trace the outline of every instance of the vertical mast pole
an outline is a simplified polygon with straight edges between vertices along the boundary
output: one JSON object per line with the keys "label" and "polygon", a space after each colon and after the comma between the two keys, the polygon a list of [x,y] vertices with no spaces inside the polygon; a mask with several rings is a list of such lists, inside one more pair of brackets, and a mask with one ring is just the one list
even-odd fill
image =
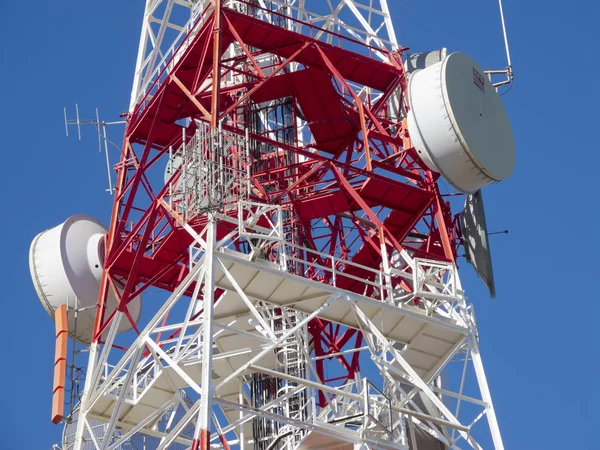
{"label": "vertical mast pole", "polygon": [[215,11],[215,16],[213,28],[213,71],[212,76],[213,80],[211,106],[211,126],[214,132],[218,126],[220,97],[220,87],[221,69],[220,65],[222,38],[222,0],[213,0]]}
{"label": "vertical mast pole", "polygon": [[[210,422],[212,414],[212,397],[213,393],[212,378],[213,316],[214,300],[214,283],[215,219],[213,210],[209,210],[208,217],[206,243],[204,292],[203,297],[204,302],[202,344],[202,373],[199,418],[198,422],[199,434],[199,445],[196,439],[192,446],[192,450],[210,450]],[[209,159],[216,161],[217,153],[220,153],[218,132],[220,93],[220,83],[221,73],[220,66],[221,50],[222,0],[213,0],[215,18],[213,26],[213,70],[212,74],[213,80],[211,106],[211,133],[212,133]],[[214,183],[210,183],[208,195],[209,203],[214,196],[216,187]]]}
{"label": "vertical mast pole", "polygon": [[213,322],[215,278],[215,230],[216,224],[214,216],[214,212],[210,211],[208,215],[207,234],[206,238],[205,271],[203,299],[202,364],[202,369],[199,418],[192,450],[210,450],[210,425],[212,414],[213,381],[212,378],[213,372],[212,367],[213,345]]}

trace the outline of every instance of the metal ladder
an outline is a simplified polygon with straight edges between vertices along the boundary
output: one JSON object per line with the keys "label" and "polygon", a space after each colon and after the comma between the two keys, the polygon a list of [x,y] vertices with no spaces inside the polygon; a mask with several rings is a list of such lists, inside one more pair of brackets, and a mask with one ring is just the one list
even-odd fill
{"label": "metal ladder", "polygon": [[[277,360],[281,372],[294,377],[305,378],[306,364],[301,346],[306,343],[295,334],[288,337],[276,351]],[[308,402],[305,390],[292,396],[285,402],[284,413],[288,418],[305,422],[308,416]],[[283,334],[295,326],[302,318],[303,314],[295,311],[277,309],[272,319],[277,336]],[[278,438],[282,444],[279,448],[284,448],[291,450],[297,447],[307,432],[296,428],[285,426],[279,430]],[[285,394],[297,387],[296,383],[281,379],[281,384],[278,393],[279,397]]]}

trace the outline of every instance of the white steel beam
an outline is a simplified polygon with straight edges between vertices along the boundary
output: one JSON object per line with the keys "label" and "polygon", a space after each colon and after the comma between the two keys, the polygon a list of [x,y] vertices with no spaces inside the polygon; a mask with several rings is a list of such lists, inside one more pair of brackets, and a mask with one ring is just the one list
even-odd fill
{"label": "white steel beam", "polygon": [[480,353],[478,348],[471,350],[471,357],[477,378],[477,380],[483,400],[486,404],[486,409],[485,407],[488,423],[490,428],[495,449],[498,450],[504,450],[504,447],[497,420],[491,396]]}
{"label": "white steel beam", "polygon": [[[213,213],[209,213],[207,229],[207,246],[205,258],[205,271],[203,301],[204,307],[203,312],[202,355],[202,371],[199,414],[198,423],[194,435],[195,440],[199,439],[203,440],[209,436],[212,413],[213,382],[212,378],[213,334],[214,295],[215,287],[215,257],[216,225],[215,219]],[[204,448],[204,444],[208,444],[208,442],[201,442],[201,448]]]}

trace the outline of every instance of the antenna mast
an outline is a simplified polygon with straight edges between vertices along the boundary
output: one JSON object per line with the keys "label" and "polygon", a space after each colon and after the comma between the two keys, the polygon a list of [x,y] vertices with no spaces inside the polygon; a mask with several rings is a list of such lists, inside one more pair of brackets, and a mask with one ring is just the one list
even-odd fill
{"label": "antenna mast", "polygon": [[78,104],[76,104],[76,118],[73,120],[68,120],[66,106],[64,110],[65,130],[67,138],[69,136],[68,131],[69,124],[77,126],[78,140],[81,140],[81,126],[92,126],[95,128],[98,138],[98,151],[102,153],[102,147],[104,146],[105,159],[106,165],[108,183],[108,187],[106,190],[112,197],[114,190],[112,179],[112,169],[110,163],[108,148],[109,143],[119,149],[119,147],[109,140],[107,136],[106,127],[110,125],[125,124],[127,121],[120,121],[106,122],[100,120],[99,115],[98,108],[96,108],[96,119],[88,120],[81,120],[79,115]]}
{"label": "antenna mast", "polygon": [[[507,68],[500,70],[487,70],[486,73],[492,82],[492,75],[505,75],[507,79],[492,84],[497,90],[500,86],[512,84],[514,77],[507,34],[504,15],[502,0],[498,0],[501,22],[504,43],[507,61]],[[503,93],[505,93],[509,90],[507,90]]]}
{"label": "antenna mast", "polygon": [[[73,421],[65,430],[64,449],[122,449],[140,439],[146,449],[295,450],[344,447],[392,450],[504,447],[482,361],[473,305],[467,302],[456,263],[461,244],[493,294],[494,290],[490,254],[479,249],[488,244],[480,189],[509,177],[514,167],[514,144],[508,120],[495,86],[473,59],[461,53],[432,52],[407,58],[398,42],[386,0],[195,0],[147,0],[130,104],[114,189],[112,215],[108,227],[87,216],[76,216],[35,238],[30,255],[32,274],[41,301],[51,315],[67,295],[78,299],[77,338],[89,345],[85,387]],[[459,218],[439,191],[440,176],[468,201]],[[76,104],[76,120],[65,119],[65,126],[94,125],[109,168],[106,121],[82,121]],[[85,282],[60,275],[40,282],[49,271],[84,274]],[[65,242],[79,242],[67,256],[50,251]],[[142,300],[151,289],[156,297]]]}

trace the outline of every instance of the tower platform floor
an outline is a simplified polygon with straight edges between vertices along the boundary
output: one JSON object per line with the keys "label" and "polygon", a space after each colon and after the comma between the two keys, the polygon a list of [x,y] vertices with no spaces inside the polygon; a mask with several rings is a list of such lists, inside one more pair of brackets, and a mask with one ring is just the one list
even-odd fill
{"label": "tower platform floor", "polygon": [[[263,260],[250,261],[247,255],[231,251],[215,252],[215,286],[225,291],[215,304],[214,315],[215,350],[213,357],[213,381],[217,387],[215,398],[221,405],[228,421],[232,423],[239,419],[239,411],[230,405],[239,402],[240,384],[236,378],[219,387],[226,376],[245,365],[265,348],[266,341],[262,328],[253,321],[250,309],[226,275],[219,263],[223,264],[252,305],[259,306],[260,302],[311,314],[330,301],[319,313],[317,317],[352,328],[362,327],[352,305],[356,305],[386,339],[390,340],[421,378],[426,381],[441,367],[463,341],[470,329],[456,321],[437,314],[429,315],[419,307],[386,303],[282,271],[277,265]],[[136,398],[129,394],[119,414],[118,425],[128,429],[138,424],[163,405],[180,389],[191,386],[189,382],[170,366],[158,371],[148,384],[138,390]],[[97,399],[90,412],[90,417],[108,421],[115,407],[117,395],[108,393]],[[194,383],[200,383],[202,366],[200,351],[196,350],[185,357],[178,365]],[[335,439],[326,429],[331,426],[339,430],[340,426],[311,422],[312,433],[305,440],[304,449],[323,447],[316,441]],[[277,361],[274,352],[270,352],[251,364],[275,370]],[[243,424],[246,441],[252,437],[252,420]],[[343,429],[349,440],[357,438],[353,430]],[[343,447],[346,441],[330,442],[326,446]],[[155,422],[149,422],[144,432],[153,426]],[[247,441],[246,448],[252,448],[252,443]],[[244,373],[250,373],[253,369],[249,368]]]}

